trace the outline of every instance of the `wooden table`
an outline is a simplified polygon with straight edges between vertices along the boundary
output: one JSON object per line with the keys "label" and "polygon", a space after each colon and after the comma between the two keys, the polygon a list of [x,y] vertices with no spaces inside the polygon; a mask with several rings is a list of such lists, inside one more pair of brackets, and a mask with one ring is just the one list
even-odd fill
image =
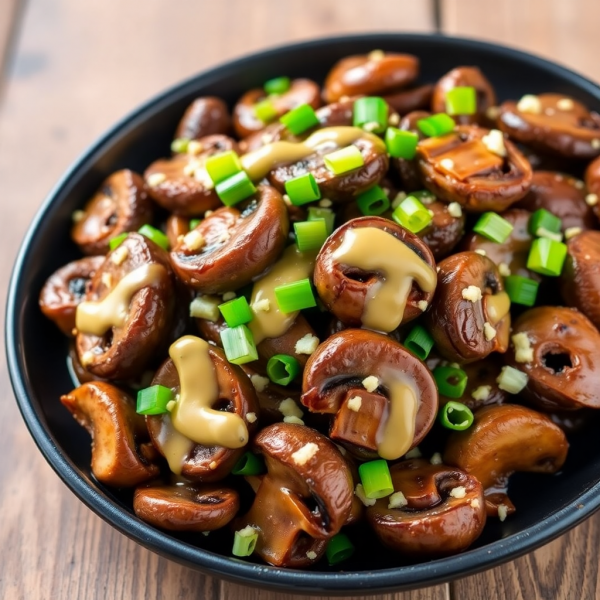
{"label": "wooden table", "polygon": [[[205,68],[241,54],[280,43],[324,35],[364,31],[433,31],[438,27],[448,33],[495,40],[556,59],[600,81],[600,2],[593,0],[442,0],[438,3],[421,0],[175,0],[28,0],[0,0],[0,65],[6,65],[0,76],[2,99],[0,120],[0,272],[2,297],[5,292],[14,255],[30,219],[59,175],[91,141],[122,115],[159,90]],[[88,510],[70,493],[42,458],[20,419],[4,366],[1,372],[0,473],[0,597],[6,600],[179,599],[205,598],[235,600],[297,598],[249,589],[206,577],[157,556],[119,534]],[[378,597],[397,600],[488,599],[531,600],[535,598],[591,600],[600,597],[598,558],[600,519],[599,514],[560,539],[527,556],[487,572],[445,585],[408,593]]]}

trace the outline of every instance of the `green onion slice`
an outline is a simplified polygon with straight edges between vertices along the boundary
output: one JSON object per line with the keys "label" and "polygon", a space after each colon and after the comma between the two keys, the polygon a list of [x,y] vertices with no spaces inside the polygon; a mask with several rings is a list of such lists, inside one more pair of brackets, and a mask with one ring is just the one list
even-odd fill
{"label": "green onion slice", "polygon": [[542,208],[535,211],[530,218],[528,229],[530,234],[534,236],[539,236],[539,230],[541,229],[553,233],[559,233],[561,230],[562,223],[561,219],[545,209]]}
{"label": "green onion slice", "polygon": [[294,135],[298,135],[319,124],[318,118],[313,108],[307,104],[302,104],[288,112],[280,118],[280,122],[284,124],[289,131]]}
{"label": "green onion slice", "polygon": [[527,268],[538,273],[549,276],[560,276],[567,254],[567,247],[564,243],[556,241],[543,237],[534,240],[530,250],[527,262]]}
{"label": "green onion slice", "polygon": [[456,401],[449,401],[441,408],[439,418],[441,423],[445,428],[456,431],[463,431],[467,429],[472,425],[474,418],[472,411],[464,404]]}
{"label": "green onion slice", "polygon": [[333,174],[338,175],[348,172],[361,167],[364,165],[364,159],[359,149],[355,145],[351,145],[328,154],[323,157],[325,165]]}
{"label": "green onion slice", "polygon": [[427,330],[422,325],[416,325],[410,332],[404,341],[404,346],[411,351],[422,360],[425,360],[428,356],[434,344],[434,340]]}
{"label": "green onion slice", "polygon": [[331,234],[334,228],[335,215],[330,208],[308,207],[308,213],[307,220],[312,221],[322,219],[325,221],[328,234],[329,236]]}
{"label": "green onion slice", "polygon": [[274,292],[279,308],[283,313],[290,313],[317,306],[311,286],[310,280],[307,278],[274,288]]}
{"label": "green onion slice", "polygon": [[232,552],[233,556],[243,557],[250,556],[254,551],[258,538],[258,531],[249,526],[239,531],[235,531]]}
{"label": "green onion slice", "polygon": [[231,150],[211,156],[205,161],[205,168],[213,182],[217,184],[242,171],[242,166],[239,157],[233,150]]}
{"label": "green onion slice", "polygon": [[328,236],[327,224],[323,218],[318,220],[295,222],[294,227],[296,238],[296,242],[299,249],[302,252],[321,248]]}
{"label": "green onion slice", "polygon": [[370,97],[363,97],[358,99],[354,102],[353,113],[353,126],[362,128],[369,132],[380,133],[386,129],[388,116],[388,104],[383,98],[374,96]]}
{"label": "green onion slice", "polygon": [[528,375],[510,366],[503,366],[500,374],[496,380],[500,389],[512,394],[518,394],[525,388],[528,382]]}
{"label": "green onion slice", "polygon": [[151,226],[146,224],[141,227],[138,232],[147,238],[151,240],[156,244],[165,250],[169,250],[169,241],[167,236],[161,231]]}
{"label": "green onion slice", "polygon": [[200,224],[201,220],[202,219],[195,218],[197,219],[191,219],[189,222],[189,229],[192,230],[194,229]]}
{"label": "green onion slice", "polygon": [[258,359],[258,355],[255,343],[251,332],[245,324],[236,327],[223,329],[220,334],[226,356],[228,361],[235,364],[241,365]]}
{"label": "green onion slice", "polygon": [[380,186],[376,185],[375,186],[357,196],[356,202],[362,214],[368,216],[377,216],[382,214],[388,210],[390,206],[390,201],[383,189]]}
{"label": "green onion slice", "polygon": [[447,366],[438,366],[433,371],[433,375],[438,387],[439,393],[444,396],[456,399],[463,396],[468,380],[467,372],[459,368]]}
{"label": "green onion slice", "polygon": [[109,247],[111,251],[118,247],[127,237],[128,236],[128,232],[124,232],[124,233],[114,237],[109,240]]}
{"label": "green onion slice", "polygon": [[477,111],[477,94],[475,88],[470,86],[458,86],[451,89],[446,93],[446,110],[449,115],[474,115]]}
{"label": "green onion slice", "polygon": [[539,282],[532,279],[516,275],[511,275],[504,278],[504,287],[512,303],[518,304],[530,307],[534,306],[538,292]]}
{"label": "green onion slice", "polygon": [[275,78],[271,79],[265,82],[264,87],[264,91],[268,94],[278,95],[286,92],[290,89],[291,81],[289,77],[285,76]]}
{"label": "green onion slice", "polygon": [[233,475],[240,475],[245,476],[258,475],[265,472],[265,467],[264,462],[261,457],[250,452],[246,452],[237,462],[231,471]]}
{"label": "green onion slice", "polygon": [[293,205],[298,206],[317,200],[321,198],[321,193],[315,178],[312,173],[305,173],[305,174],[285,182],[285,191]]}
{"label": "green onion slice", "polygon": [[155,385],[153,386],[139,390],[137,394],[137,400],[136,413],[143,415],[155,415],[162,414],[167,412],[167,404],[175,398],[171,389],[161,385]]}
{"label": "green onion slice", "polygon": [[256,188],[245,171],[241,171],[215,185],[217,194],[225,206],[232,206],[238,203],[256,193]]}
{"label": "green onion slice", "polygon": [[359,467],[359,475],[367,498],[374,499],[382,498],[391,495],[394,490],[390,472],[387,462],[383,459],[379,459],[363,463]]}
{"label": "green onion slice", "polygon": [[254,105],[254,111],[257,118],[263,123],[267,124],[273,121],[277,118],[278,113],[275,107],[270,99],[267,98],[260,101]]}
{"label": "green onion slice", "polygon": [[412,160],[416,154],[416,150],[419,139],[418,134],[410,131],[406,131],[393,127],[388,127],[385,136],[385,141],[388,152],[393,158],[400,158],[408,160]]}
{"label": "green onion slice", "polygon": [[227,324],[230,328],[234,328],[238,326],[247,323],[252,320],[253,315],[247,300],[244,296],[241,296],[219,305],[219,310]]}
{"label": "green onion slice", "polygon": [[486,212],[478,220],[472,230],[492,241],[503,244],[513,231],[513,225],[508,221],[496,213],[492,212]]}
{"label": "green onion slice", "polygon": [[285,386],[289,385],[296,377],[300,372],[300,365],[297,359],[293,356],[282,354],[278,354],[269,358],[267,365],[267,374],[270,380],[277,384]]}
{"label": "green onion slice", "polygon": [[354,553],[355,547],[346,535],[342,533],[339,533],[332,537],[329,541],[326,548],[326,557],[328,562],[331,566],[348,560]]}
{"label": "green onion slice", "polygon": [[188,147],[190,140],[187,138],[177,138],[172,141],[171,146],[171,151],[175,153],[187,153]]}
{"label": "green onion slice", "polygon": [[413,233],[418,233],[428,226],[432,220],[432,216],[429,211],[416,197],[411,195],[404,199],[396,208],[392,214],[393,220],[397,223]]}
{"label": "green onion slice", "polygon": [[418,129],[425,135],[429,137],[435,137],[445,135],[453,131],[456,124],[454,120],[448,115],[444,113],[439,113],[419,120],[418,119],[417,124]]}

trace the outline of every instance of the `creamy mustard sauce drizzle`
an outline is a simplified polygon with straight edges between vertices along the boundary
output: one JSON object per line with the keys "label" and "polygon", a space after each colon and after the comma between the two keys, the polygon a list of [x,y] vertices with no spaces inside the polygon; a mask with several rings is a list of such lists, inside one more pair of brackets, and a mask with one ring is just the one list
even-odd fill
{"label": "creamy mustard sauce drizzle", "polygon": [[[254,284],[250,304],[254,317],[248,324],[256,344],[268,338],[275,338],[281,336],[289,329],[296,319],[298,312],[284,313],[279,310],[274,291],[276,287],[311,277],[313,272],[317,251],[300,252],[295,244],[286,248],[280,260],[276,262],[268,273]],[[254,306],[259,302],[266,299],[269,301],[269,311],[254,310]]]}
{"label": "creamy mustard sauce drizzle", "polygon": [[209,346],[207,342],[195,336],[188,335],[179,339],[170,346],[169,353],[178,373],[180,381],[179,397],[171,413],[171,421],[175,429],[184,436],[197,443],[208,447],[219,446],[232,449],[244,446],[248,441],[248,431],[244,420],[238,414],[211,409],[211,407],[219,398],[219,389],[215,371],[209,352]]}
{"label": "creamy mustard sauce drizzle", "polygon": [[302,142],[276,141],[240,157],[241,163],[250,178],[255,181],[261,180],[271,171],[279,166],[296,162],[309,156],[318,150],[331,149],[331,151],[347,146],[360,139],[369,140],[380,152],[386,152],[385,143],[378,137],[360,128],[345,126],[329,127],[318,130]]}
{"label": "creamy mustard sauce drizzle", "polygon": [[494,325],[500,321],[509,314],[511,304],[509,296],[506,292],[503,291],[493,295],[486,295],[483,300],[484,304],[484,309],[491,325]]}
{"label": "creamy mustard sauce drizzle", "polygon": [[177,475],[181,474],[182,468],[184,463],[194,448],[195,443],[175,429],[171,421],[170,415],[166,414],[161,416],[161,425],[157,439],[161,449],[169,465],[170,470]]}
{"label": "creamy mustard sauce drizzle", "polygon": [[144,265],[125,275],[109,293],[101,301],[85,301],[79,304],[76,311],[76,327],[79,332],[92,335],[102,336],[112,327],[120,327],[124,325],[128,315],[130,302],[134,294],[146,286],[158,285],[166,275],[166,270],[162,265],[155,263]]}
{"label": "creamy mustard sauce drizzle", "polygon": [[378,228],[365,227],[346,230],[341,244],[332,256],[339,262],[347,266],[380,273],[384,278],[369,287],[362,316],[362,326],[378,331],[391,332],[401,324],[409,293],[414,279],[424,292],[433,292],[437,283],[437,275],[435,270],[419,257],[416,253],[390,233]]}

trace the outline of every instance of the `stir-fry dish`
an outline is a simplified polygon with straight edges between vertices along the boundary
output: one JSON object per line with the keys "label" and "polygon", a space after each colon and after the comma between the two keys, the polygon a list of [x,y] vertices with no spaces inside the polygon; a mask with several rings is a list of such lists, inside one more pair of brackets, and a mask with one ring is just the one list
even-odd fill
{"label": "stir-fry dish", "polygon": [[132,489],[134,515],[158,529],[228,540],[231,555],[283,567],[306,568],[319,562],[342,567],[358,543],[357,526],[371,528],[374,538],[400,557],[423,560],[465,551],[480,535],[488,519],[508,520],[520,507],[510,500],[510,476],[516,472],[556,474],[565,463],[571,434],[600,402],[600,117],[574,98],[551,92],[498,102],[493,85],[477,67],[459,66],[432,84],[417,83],[420,61],[414,56],[375,50],[367,55],[347,57],[332,67],[324,83],[281,76],[245,93],[231,110],[219,97],[198,97],[184,113],[169,148],[141,174],[125,169],[111,174],[73,216],[72,239],[84,256],[56,271],[41,290],[40,308],[71,340],[68,361],[77,386],[60,400],[92,437],[91,472],[101,485]]}

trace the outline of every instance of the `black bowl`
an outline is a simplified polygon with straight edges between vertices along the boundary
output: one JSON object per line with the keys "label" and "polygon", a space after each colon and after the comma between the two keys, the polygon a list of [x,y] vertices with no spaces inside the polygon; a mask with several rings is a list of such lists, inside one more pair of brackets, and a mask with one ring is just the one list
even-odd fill
{"label": "black bowl", "polygon": [[73,387],[66,366],[67,343],[56,327],[40,314],[37,298],[45,279],[56,269],[79,255],[69,236],[71,213],[83,204],[108,174],[125,166],[139,172],[154,159],[167,154],[174,129],[186,106],[198,95],[217,95],[232,103],[245,91],[277,75],[305,76],[321,81],[333,63],[349,54],[365,53],[375,48],[413,53],[421,59],[421,82],[433,82],[456,65],[479,65],[495,85],[500,100],[549,91],[570,95],[599,111],[600,87],[562,67],[518,51],[476,41],[425,35],[372,34],[312,41],[269,50],[225,64],[200,75],[158,96],[116,125],[75,163],[53,190],[34,219],[20,250],[10,282],[6,320],[6,344],[11,380],[22,415],[38,447],[55,471],[84,503],[121,532],[146,547],[176,561],[213,575],[256,586],[299,593],[360,594],[431,585],[480,571],[523,554],[547,542],[583,520],[600,506],[600,463],[595,432],[591,429],[572,438],[569,457],[563,471],[555,476],[529,475],[511,480],[511,496],[519,511],[503,523],[493,519],[474,547],[461,555],[413,565],[381,548],[367,532],[360,536],[359,550],[342,572],[321,565],[309,571],[285,570],[239,560],[227,555],[230,547],[217,536],[191,541],[191,537],[166,534],[137,519],[131,510],[131,497],[101,486],[90,474],[90,439],[57,399]]}

